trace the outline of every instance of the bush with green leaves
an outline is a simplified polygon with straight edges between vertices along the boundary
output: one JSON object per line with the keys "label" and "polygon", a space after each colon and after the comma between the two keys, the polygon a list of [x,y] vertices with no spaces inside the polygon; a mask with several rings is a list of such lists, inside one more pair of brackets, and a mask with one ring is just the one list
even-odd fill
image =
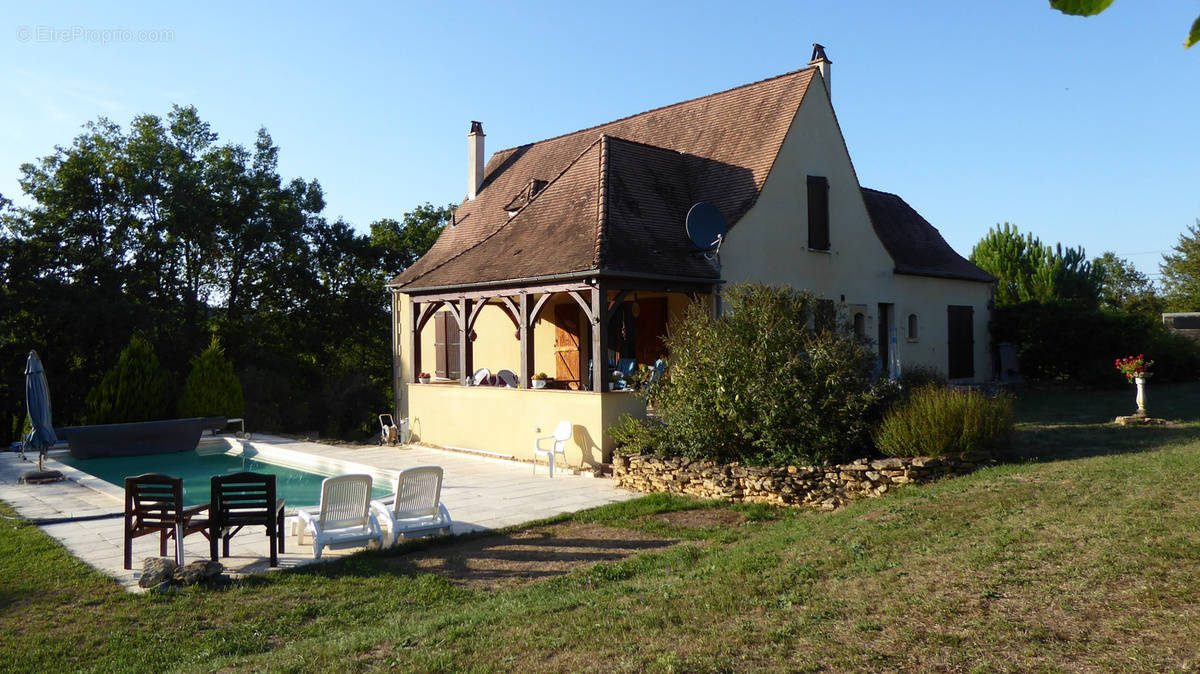
{"label": "bush with green leaves", "polygon": [[670,353],[668,375],[648,396],[663,431],[650,436],[662,453],[756,465],[822,464],[862,455],[870,449],[870,430],[888,399],[895,393],[895,386],[874,375],[876,358],[867,341],[856,338],[846,325],[819,330],[812,328],[817,297],[788,287],[744,284],[728,286],[722,294],[725,310],[715,321],[704,306],[694,303],[674,326],[665,342]]}
{"label": "bush with green leaves", "polygon": [[967,452],[992,452],[1005,446],[1011,436],[1015,421],[1012,398],[1004,394],[994,397],[975,391],[957,391],[938,386],[928,386],[914,391],[885,416],[875,435],[876,447],[885,455],[898,457],[931,456]]}
{"label": "bush with green leaves", "polygon": [[191,359],[191,370],[185,383],[183,392],[178,405],[178,413],[182,417],[224,416],[228,418],[243,417],[244,401],[242,386],[235,373],[231,362],[227,359],[218,339],[214,335],[208,347]]}
{"label": "bush with green leaves", "polygon": [[996,308],[992,315],[991,332],[994,343],[1009,342],[1015,344],[1023,377],[1034,381],[1116,386],[1124,385],[1124,379],[1112,368],[1112,362],[1117,358],[1139,353],[1156,362],[1156,377],[1161,381],[1194,381],[1200,377],[1200,343],[1166,330],[1160,320],[1140,314],[1091,308],[1072,303],[1048,303],[1026,302]]}
{"label": "bush with green leaves", "polygon": [[135,334],[126,347],[122,350],[114,367],[105,373],[99,384],[88,393],[86,399],[85,422],[89,424],[102,424],[160,420],[168,417],[172,401],[172,382],[170,374],[163,369],[149,342]]}

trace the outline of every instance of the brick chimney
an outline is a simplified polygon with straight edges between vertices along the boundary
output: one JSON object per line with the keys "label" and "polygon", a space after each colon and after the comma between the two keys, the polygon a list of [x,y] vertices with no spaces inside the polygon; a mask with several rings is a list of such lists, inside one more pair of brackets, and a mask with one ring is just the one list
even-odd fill
{"label": "brick chimney", "polygon": [[475,200],[484,178],[484,141],[485,135],[483,131],[481,122],[472,120],[468,137],[468,200]]}
{"label": "brick chimney", "polygon": [[831,61],[827,58],[824,47],[817,43],[813,43],[813,50],[811,59],[808,66],[817,66],[823,79],[827,93],[831,96],[831,87],[830,83],[831,69]]}

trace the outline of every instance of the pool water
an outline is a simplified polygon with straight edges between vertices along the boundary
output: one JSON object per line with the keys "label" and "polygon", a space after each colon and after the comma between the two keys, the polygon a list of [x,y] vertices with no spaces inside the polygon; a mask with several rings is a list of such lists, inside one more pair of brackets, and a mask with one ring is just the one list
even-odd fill
{"label": "pool water", "polygon": [[[322,480],[327,476],[264,462],[237,454],[219,454],[203,455],[194,451],[170,454],[92,459],[77,459],[68,455],[56,460],[124,489],[125,477],[151,473],[157,473],[183,478],[184,500],[187,506],[204,504],[210,501],[211,477],[245,471],[276,475],[277,497],[286,499],[285,508],[290,511],[296,508],[314,508],[319,505]],[[380,498],[390,494],[390,488],[376,484],[372,492],[372,498]]]}

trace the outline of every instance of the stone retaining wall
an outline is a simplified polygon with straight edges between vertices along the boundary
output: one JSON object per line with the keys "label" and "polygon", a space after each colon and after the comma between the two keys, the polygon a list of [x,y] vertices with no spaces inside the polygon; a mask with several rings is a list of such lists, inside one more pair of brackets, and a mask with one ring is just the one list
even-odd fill
{"label": "stone retaining wall", "polygon": [[892,458],[873,460],[861,459],[845,465],[774,468],[744,466],[737,463],[721,464],[711,461],[640,454],[625,455],[618,450],[613,457],[614,476],[618,486],[642,492],[664,492],[690,495],[695,497],[783,505],[800,505],[832,510],[854,499],[881,496],[897,485],[926,482],[945,476],[969,473],[987,462],[986,456],[968,454],[938,457]]}

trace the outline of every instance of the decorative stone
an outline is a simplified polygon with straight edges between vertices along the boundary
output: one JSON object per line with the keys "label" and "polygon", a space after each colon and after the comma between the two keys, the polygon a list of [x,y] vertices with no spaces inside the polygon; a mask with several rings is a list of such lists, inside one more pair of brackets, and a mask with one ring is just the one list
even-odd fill
{"label": "decorative stone", "polygon": [[870,463],[871,467],[878,471],[902,469],[904,468],[904,463],[902,459],[893,457],[874,461]]}
{"label": "decorative stone", "polygon": [[175,570],[173,576],[175,580],[183,585],[188,586],[206,582],[224,572],[224,567],[218,562],[210,560],[198,560]]}
{"label": "decorative stone", "polygon": [[157,557],[146,557],[143,563],[143,570],[139,580],[139,586],[143,588],[151,588],[172,580],[176,571],[179,567],[173,559]]}

